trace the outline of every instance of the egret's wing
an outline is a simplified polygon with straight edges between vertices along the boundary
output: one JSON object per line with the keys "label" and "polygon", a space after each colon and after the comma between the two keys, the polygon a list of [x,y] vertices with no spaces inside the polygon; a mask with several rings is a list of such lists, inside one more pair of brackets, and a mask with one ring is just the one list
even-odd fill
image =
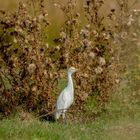
{"label": "egret's wing", "polygon": [[65,101],[65,97],[66,87],[60,94],[57,100],[56,107],[58,109],[63,109],[64,107]]}
{"label": "egret's wing", "polygon": [[65,97],[66,99],[65,94],[67,92],[66,87],[60,94],[58,97],[56,104],[55,118],[58,119],[63,112],[63,111],[65,108]]}

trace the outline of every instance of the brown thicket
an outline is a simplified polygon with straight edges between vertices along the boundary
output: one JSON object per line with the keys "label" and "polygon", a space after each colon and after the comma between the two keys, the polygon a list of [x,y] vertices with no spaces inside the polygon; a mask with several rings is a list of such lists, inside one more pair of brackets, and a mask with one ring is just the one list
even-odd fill
{"label": "brown thicket", "polygon": [[[76,7],[76,1],[72,0],[68,0],[67,5],[62,5],[58,3],[55,3],[56,8],[60,8],[63,12],[65,17],[64,26],[60,30],[60,37],[53,39],[56,45],[52,46],[48,45],[46,37],[50,35],[46,31],[49,25],[48,19],[43,0],[39,0],[38,5],[39,10],[33,13],[29,10],[33,6],[29,0],[28,5],[20,2],[16,12],[8,13],[4,11],[1,11],[0,27],[0,102],[0,112],[5,115],[8,115],[17,110],[18,105],[29,111],[34,111],[39,113],[45,110],[49,112],[53,111],[56,98],[60,91],[58,86],[60,79],[64,79],[66,76],[64,71],[71,66],[73,66],[79,69],[74,78],[75,80],[75,103],[73,107],[73,114],[87,111],[86,110],[85,105],[88,99],[94,99],[96,107],[91,112],[95,114],[104,110],[110,96],[114,84],[119,82],[116,72],[116,62],[118,55],[117,49],[113,48],[117,46],[114,42],[119,42],[120,38],[122,39],[127,34],[119,29],[121,29],[122,22],[115,9],[111,9],[107,16],[100,14],[100,11],[105,4],[103,0],[86,0],[82,9],[85,11],[86,22],[83,28],[80,23],[80,13],[77,12]],[[127,12],[122,8],[126,3],[121,3],[120,7],[123,14]],[[128,25],[130,21],[125,20]],[[104,22],[109,22],[108,25]],[[120,16],[124,17],[126,16],[122,15]],[[122,33],[122,36],[118,35]]]}

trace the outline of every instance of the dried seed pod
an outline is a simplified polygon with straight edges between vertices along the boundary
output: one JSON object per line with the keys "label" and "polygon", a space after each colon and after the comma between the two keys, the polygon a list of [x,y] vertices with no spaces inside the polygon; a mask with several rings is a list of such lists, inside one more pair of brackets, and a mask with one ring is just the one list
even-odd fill
{"label": "dried seed pod", "polygon": [[96,68],[95,69],[95,73],[97,74],[101,74],[103,72],[103,68],[99,66]]}
{"label": "dried seed pod", "polygon": [[104,66],[106,63],[105,59],[103,57],[99,57],[99,65]]}
{"label": "dried seed pod", "polygon": [[89,55],[90,58],[95,59],[96,55],[94,52],[90,52]]}
{"label": "dried seed pod", "polygon": [[36,66],[34,63],[33,63],[29,64],[29,65],[27,69],[30,74],[33,74],[35,72]]}

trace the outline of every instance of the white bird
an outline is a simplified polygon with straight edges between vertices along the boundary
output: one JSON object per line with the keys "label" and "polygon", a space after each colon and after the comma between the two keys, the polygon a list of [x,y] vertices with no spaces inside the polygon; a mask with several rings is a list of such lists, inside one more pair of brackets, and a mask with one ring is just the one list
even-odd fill
{"label": "white bird", "polygon": [[77,71],[76,70],[74,67],[70,67],[68,70],[67,77],[68,75],[68,81],[67,85],[63,90],[58,97],[56,104],[55,112],[54,117],[55,115],[55,120],[59,119],[59,118],[62,114],[63,120],[65,117],[65,113],[67,110],[72,104],[74,100],[74,87],[73,85],[72,74]]}

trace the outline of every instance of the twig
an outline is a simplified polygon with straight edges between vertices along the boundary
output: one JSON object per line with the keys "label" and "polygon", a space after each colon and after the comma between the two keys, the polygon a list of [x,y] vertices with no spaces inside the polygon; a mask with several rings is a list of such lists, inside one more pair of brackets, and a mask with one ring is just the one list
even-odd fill
{"label": "twig", "polygon": [[38,116],[37,118],[39,118],[47,116],[52,114],[56,111],[52,111],[52,112],[47,113],[43,115]]}
{"label": "twig", "polygon": [[[52,114],[56,111],[52,111],[50,112],[39,116],[36,118],[39,118],[47,116]],[[57,113],[59,111],[63,111],[68,109],[60,109],[58,111],[57,109]]]}

